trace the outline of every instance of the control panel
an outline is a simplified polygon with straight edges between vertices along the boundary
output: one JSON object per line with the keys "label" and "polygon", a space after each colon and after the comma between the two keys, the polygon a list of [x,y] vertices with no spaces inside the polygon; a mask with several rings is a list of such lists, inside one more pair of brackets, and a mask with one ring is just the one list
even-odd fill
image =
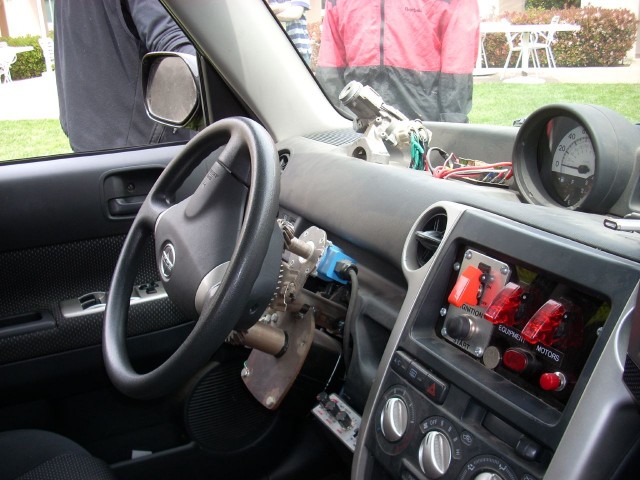
{"label": "control panel", "polygon": [[442,306],[436,328],[442,338],[464,351],[487,368],[495,371],[557,409],[562,410],[610,311],[609,303],[548,274],[536,271],[513,261],[507,261],[467,247],[452,266],[453,272],[449,293]]}
{"label": "control panel", "polygon": [[[374,439],[367,443],[378,462],[395,478],[411,479],[530,480],[542,478],[553,456],[554,444],[545,434],[562,414],[590,353],[602,331],[612,307],[607,299],[559,276],[503,254],[462,244],[455,249],[440,269],[437,298],[427,298],[393,354],[371,417]],[[530,416],[543,415],[545,420],[522,421],[522,411]],[[438,361],[438,355],[426,355],[427,351],[436,352],[450,361],[444,364]]]}
{"label": "control panel", "polygon": [[317,399],[319,403],[313,408],[312,412],[317,419],[322,423],[353,453],[355,449],[361,422],[361,417],[345,402],[336,394],[329,394],[323,392],[318,395]]}
{"label": "control panel", "polygon": [[[373,448],[379,461],[395,478],[410,479],[436,479],[459,478],[479,480],[533,480],[541,477],[546,452],[543,446],[531,438],[515,429],[480,406],[469,406],[469,397],[406,352],[396,350],[391,361],[391,369],[386,380],[386,388],[378,403],[373,416],[375,423],[375,444]],[[509,449],[510,457],[516,456],[518,460],[504,457],[504,447]]]}

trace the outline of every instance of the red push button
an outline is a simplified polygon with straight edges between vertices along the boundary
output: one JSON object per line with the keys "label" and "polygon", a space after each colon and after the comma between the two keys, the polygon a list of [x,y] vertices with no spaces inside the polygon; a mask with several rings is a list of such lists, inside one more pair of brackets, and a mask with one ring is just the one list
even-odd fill
{"label": "red push button", "polygon": [[511,370],[516,372],[521,373],[525,371],[529,365],[529,356],[524,352],[518,349],[508,349],[503,356],[503,362],[504,366]]}
{"label": "red push button", "polygon": [[484,314],[484,318],[494,324],[503,324],[507,326],[513,326],[515,323],[515,316],[521,302],[521,297],[525,290],[523,287],[515,283],[509,282],[499,292],[487,308]]}
{"label": "red push button", "polygon": [[473,265],[469,266],[461,273],[448,297],[448,302],[457,307],[462,307],[463,304],[472,305],[474,306],[478,304],[478,297],[481,285],[481,279],[483,272],[478,268]]}
{"label": "red push button", "polygon": [[543,390],[550,391],[560,391],[565,387],[566,383],[566,379],[565,375],[560,372],[555,372],[553,373],[545,373],[541,375],[539,382],[540,386]]}

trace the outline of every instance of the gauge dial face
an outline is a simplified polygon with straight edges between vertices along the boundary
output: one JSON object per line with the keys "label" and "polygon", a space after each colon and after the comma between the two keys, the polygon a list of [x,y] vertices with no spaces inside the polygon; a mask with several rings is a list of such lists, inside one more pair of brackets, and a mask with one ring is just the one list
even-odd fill
{"label": "gauge dial face", "polygon": [[589,134],[583,126],[577,126],[567,132],[557,144],[553,153],[551,169],[551,185],[559,201],[566,206],[573,206],[578,204],[587,197],[592,187],[595,173],[595,152]]}

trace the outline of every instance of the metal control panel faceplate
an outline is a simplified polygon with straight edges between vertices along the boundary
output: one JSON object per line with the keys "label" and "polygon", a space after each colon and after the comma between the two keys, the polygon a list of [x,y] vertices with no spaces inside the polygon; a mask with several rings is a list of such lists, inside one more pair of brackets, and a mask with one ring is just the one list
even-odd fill
{"label": "metal control panel faceplate", "polygon": [[[468,248],[465,252],[462,262],[453,265],[458,271],[458,283],[468,269],[472,269],[483,272],[483,280],[478,287],[473,289],[473,295],[466,295],[472,301],[466,301],[458,306],[450,303],[446,310],[446,314],[441,333],[445,339],[477,358],[482,357],[489,343],[493,328],[492,324],[484,320],[483,315],[487,307],[498,293],[506,284],[511,274],[510,265]],[[459,318],[466,318],[472,326],[468,337],[462,338],[451,334],[446,327],[450,323]]]}
{"label": "metal control panel faceplate", "polygon": [[340,412],[344,412],[350,419],[350,425],[345,428],[336,417],[338,415],[328,411],[321,403],[315,406],[312,410],[313,415],[320,420],[351,452],[355,452],[356,443],[361,423],[361,416],[356,412],[336,394],[330,394],[329,399],[335,403]]}

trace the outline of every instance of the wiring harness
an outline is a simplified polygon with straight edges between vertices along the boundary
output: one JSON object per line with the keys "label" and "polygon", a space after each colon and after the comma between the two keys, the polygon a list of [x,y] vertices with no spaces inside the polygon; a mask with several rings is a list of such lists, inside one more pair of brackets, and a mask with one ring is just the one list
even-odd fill
{"label": "wiring harness", "polygon": [[469,183],[500,187],[508,187],[507,182],[513,175],[512,162],[501,162],[491,164],[477,160],[461,158],[452,153],[448,153],[437,147],[432,147],[427,149],[426,154],[426,168],[435,178],[446,179],[458,179]]}

